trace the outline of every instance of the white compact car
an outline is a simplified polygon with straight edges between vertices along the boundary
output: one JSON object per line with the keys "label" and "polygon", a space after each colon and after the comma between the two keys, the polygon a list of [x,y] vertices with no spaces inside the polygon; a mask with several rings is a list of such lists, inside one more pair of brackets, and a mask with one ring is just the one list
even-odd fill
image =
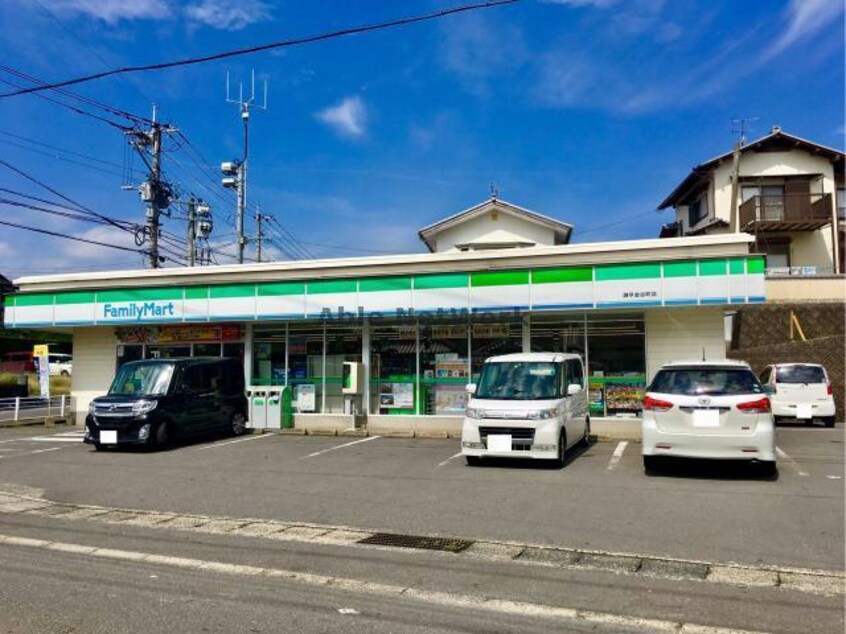
{"label": "white compact car", "polygon": [[462,451],[468,465],[477,465],[485,457],[506,457],[551,460],[563,466],[566,449],[578,443],[588,444],[590,431],[588,396],[585,386],[585,373],[580,355],[559,353],[525,353],[498,356],[487,359],[483,365],[478,385],[467,385],[470,395],[462,430]]}
{"label": "white compact car", "polygon": [[49,369],[49,374],[52,376],[72,376],[72,355],[57,353],[51,353],[48,355]]}
{"label": "white compact car", "polygon": [[773,391],[771,398],[773,414],[777,423],[782,419],[792,419],[803,421],[810,426],[817,419],[829,427],[834,427],[836,415],[831,383],[824,367],[818,364],[794,363],[779,363],[765,368],[760,377],[762,384],[772,387]]}
{"label": "white compact car", "polygon": [[775,429],[768,392],[745,362],[727,360],[711,362],[683,362],[666,364],[659,369],[647,390],[643,403],[642,434],[642,453],[645,470],[653,470],[662,456],[676,457],[745,460],[760,463],[767,472],[774,473],[776,456]]}

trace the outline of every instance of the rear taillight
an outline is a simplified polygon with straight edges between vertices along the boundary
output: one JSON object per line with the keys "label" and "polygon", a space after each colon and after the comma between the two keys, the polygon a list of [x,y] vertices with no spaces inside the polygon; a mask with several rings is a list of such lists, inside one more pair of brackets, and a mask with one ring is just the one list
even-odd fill
{"label": "rear taillight", "polygon": [[833,384],[829,383],[827,385],[827,394],[831,396],[832,394],[833,396],[833,390],[832,385]]}
{"label": "rear taillight", "polygon": [[771,407],[770,400],[767,396],[754,401],[739,403],[735,406],[738,410],[749,413],[771,413]]}
{"label": "rear taillight", "polygon": [[673,403],[651,397],[652,396],[646,395],[643,401],[643,410],[664,411],[668,411],[673,407]]}

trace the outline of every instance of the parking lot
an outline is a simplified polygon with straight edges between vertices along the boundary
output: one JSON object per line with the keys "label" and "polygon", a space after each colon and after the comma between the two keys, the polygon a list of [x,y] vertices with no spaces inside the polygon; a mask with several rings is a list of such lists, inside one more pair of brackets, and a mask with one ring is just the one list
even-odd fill
{"label": "parking lot", "polygon": [[498,461],[479,467],[465,467],[456,440],[261,435],[212,439],[153,454],[137,451],[96,452],[81,443],[81,433],[73,428],[25,428],[0,430],[0,482],[43,489],[45,498],[58,502],[352,527],[366,530],[498,540],[540,545],[675,557],[685,559],[842,570],[844,557],[844,433],[841,425],[835,428],[779,427],[779,474],[769,479],[747,465],[693,463],[668,466],[656,475],[644,475],[637,441],[601,442],[572,453],[563,470],[536,463]]}

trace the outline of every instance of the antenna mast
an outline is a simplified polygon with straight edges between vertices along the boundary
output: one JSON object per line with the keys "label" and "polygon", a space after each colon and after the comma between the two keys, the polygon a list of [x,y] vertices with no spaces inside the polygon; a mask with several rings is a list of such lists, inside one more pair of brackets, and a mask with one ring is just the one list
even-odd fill
{"label": "antenna mast", "polygon": [[752,123],[758,120],[758,118],[741,118],[739,119],[732,119],[732,133],[737,135],[737,140],[734,145],[733,152],[733,162],[731,192],[730,224],[730,232],[735,233],[739,232],[738,211],[738,201],[739,189],[740,167],[741,149],[746,143],[746,135]]}
{"label": "antenna mast", "polygon": [[221,180],[224,187],[235,189],[237,197],[236,208],[236,225],[238,256],[238,262],[243,263],[245,246],[247,241],[244,231],[244,222],[247,192],[247,168],[249,152],[249,131],[250,109],[255,107],[263,110],[267,110],[267,80],[264,80],[264,96],[262,104],[256,103],[255,86],[255,70],[251,71],[250,96],[244,99],[244,85],[239,82],[238,99],[232,98],[230,94],[230,77],[227,71],[227,87],[226,102],[238,105],[243,125],[244,135],[243,154],[242,158],[229,162],[222,163],[221,170],[227,176]]}

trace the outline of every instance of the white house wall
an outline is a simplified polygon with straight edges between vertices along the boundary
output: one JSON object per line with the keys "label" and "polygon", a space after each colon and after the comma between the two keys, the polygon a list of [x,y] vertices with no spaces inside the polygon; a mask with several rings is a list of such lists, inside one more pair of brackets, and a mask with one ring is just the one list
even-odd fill
{"label": "white house wall", "polygon": [[661,365],[672,361],[701,359],[703,348],[707,360],[725,360],[724,309],[719,307],[699,307],[694,309],[684,308],[646,311],[645,316],[647,383],[651,380]]}
{"label": "white house wall", "polygon": [[528,242],[540,245],[551,246],[555,244],[555,236],[553,230],[519,218],[497,209],[497,220],[492,220],[492,215],[490,211],[445,230],[438,234],[436,240],[436,252],[458,251],[456,245],[474,242],[478,243],[501,242],[509,243],[518,242]]}
{"label": "white house wall", "polygon": [[790,264],[799,263],[803,266],[832,267],[832,236],[829,226],[820,230],[811,232],[795,232],[787,234],[791,239],[790,248]]}
{"label": "white house wall", "polygon": [[74,358],[72,384],[72,393],[75,398],[76,424],[83,425],[90,401],[107,392],[115,371],[116,363],[116,349],[117,341],[113,327],[87,327],[85,328],[75,328],[73,332],[73,346]]}

